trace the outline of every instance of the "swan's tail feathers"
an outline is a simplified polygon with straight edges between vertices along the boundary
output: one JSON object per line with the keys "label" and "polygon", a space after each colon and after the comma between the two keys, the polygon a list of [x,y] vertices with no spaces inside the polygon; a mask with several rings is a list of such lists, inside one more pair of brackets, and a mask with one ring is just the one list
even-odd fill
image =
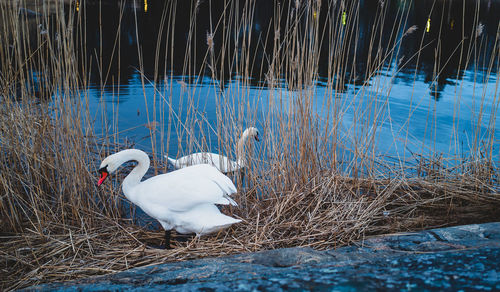
{"label": "swan's tail feathers", "polygon": [[196,234],[199,236],[215,232],[229,227],[234,224],[241,222],[243,220],[233,218],[229,216],[222,214],[219,215],[221,216],[216,216],[216,218],[213,218],[213,221],[208,223],[199,233]]}
{"label": "swan's tail feathers", "polygon": [[238,206],[238,204],[229,196],[230,195],[224,194],[222,198],[216,202],[215,203],[215,204],[226,205]]}
{"label": "swan's tail feathers", "polygon": [[169,157],[167,155],[163,156],[168,160],[168,162],[174,166],[176,169],[177,167],[177,160]]}
{"label": "swan's tail feathers", "polygon": [[221,178],[220,185],[223,190],[226,194],[231,195],[237,193],[237,189],[233,182],[225,175],[224,174]]}

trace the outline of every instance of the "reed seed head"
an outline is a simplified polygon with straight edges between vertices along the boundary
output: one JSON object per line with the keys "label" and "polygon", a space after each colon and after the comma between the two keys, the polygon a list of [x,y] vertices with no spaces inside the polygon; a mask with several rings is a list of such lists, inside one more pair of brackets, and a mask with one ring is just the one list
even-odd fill
{"label": "reed seed head", "polygon": [[415,32],[418,28],[418,26],[416,25],[414,25],[409,28],[407,30],[404,34],[403,36],[409,35]]}
{"label": "reed seed head", "polygon": [[484,24],[480,23],[476,26],[475,35],[476,39],[477,38],[481,36],[484,30]]}
{"label": "reed seed head", "polygon": [[207,32],[206,39],[207,39],[206,42],[207,40],[207,45],[210,51],[213,52],[214,48],[214,46],[213,33],[211,33]]}

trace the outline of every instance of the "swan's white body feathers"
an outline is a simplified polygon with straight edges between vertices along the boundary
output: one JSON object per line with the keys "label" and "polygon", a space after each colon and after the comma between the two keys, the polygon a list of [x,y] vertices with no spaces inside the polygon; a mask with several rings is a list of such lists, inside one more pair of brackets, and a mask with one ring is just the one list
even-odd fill
{"label": "swan's white body feathers", "polygon": [[243,163],[231,160],[226,156],[214,153],[203,152],[200,152],[184,156],[178,159],[174,159],[167,156],[166,157],[170,163],[174,166],[175,169],[181,169],[188,166],[200,164],[207,164],[211,165],[215,167],[220,171],[224,173],[233,172],[238,170],[245,166]]}
{"label": "swan's white body feathers", "polygon": [[[227,205],[231,203],[225,195],[233,194],[237,192],[236,188],[230,179],[211,166],[206,164],[200,164],[152,177],[144,181],[131,189],[134,204],[140,205],[149,204],[167,206],[169,210],[177,212],[183,212],[188,211],[198,205],[203,204],[218,204]],[[158,218],[152,214],[148,214],[153,217]]]}
{"label": "swan's white body feathers", "polygon": [[[190,233],[195,233],[200,236],[221,230],[233,224],[242,221],[220,213],[219,209],[213,204],[201,204],[185,212],[174,212],[173,221],[167,222],[168,221],[163,221],[173,227],[178,232],[183,234]],[[162,220],[159,220],[161,224]]]}

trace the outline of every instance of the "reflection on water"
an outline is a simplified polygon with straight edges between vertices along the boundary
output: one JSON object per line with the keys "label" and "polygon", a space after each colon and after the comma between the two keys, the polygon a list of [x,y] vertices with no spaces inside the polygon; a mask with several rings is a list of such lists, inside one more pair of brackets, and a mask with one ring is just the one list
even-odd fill
{"label": "reflection on water", "polygon": [[[380,45],[385,52],[392,49],[409,29],[416,26],[416,30],[404,36],[393,60],[397,60],[395,67],[405,73],[397,78],[412,84],[414,73],[424,77],[425,82],[438,91],[453,79],[462,79],[463,70],[487,69],[494,50],[500,16],[500,2],[492,0],[478,1],[450,1],[421,0],[417,1],[381,1],[386,4],[381,9],[379,1],[349,1],[342,5],[343,1],[321,1],[320,27],[335,27],[343,15],[342,11],[349,12],[354,8],[359,15],[345,16],[357,30],[357,38],[349,41],[349,60],[354,65],[346,68],[346,79],[352,81],[366,79],[367,68],[379,52],[372,48]],[[144,73],[153,80],[154,72],[158,72],[157,80],[163,80],[162,75],[180,75],[197,74],[205,59],[207,32],[213,31],[214,20],[230,18],[224,15],[226,2],[222,1],[202,1],[197,10],[196,25],[193,37],[189,33],[193,17],[192,12],[195,1],[176,1],[175,15],[163,15],[172,3],[161,0],[148,0],[146,7],[143,1],[84,1],[87,21],[83,24],[86,32],[85,47],[88,62],[96,61],[95,51],[102,51],[103,67],[109,68],[109,73],[102,77],[97,64],[90,66],[93,70],[91,75],[97,84],[106,76],[109,83],[113,76],[125,85],[139,66],[138,45],[142,51],[142,64]],[[279,30],[272,28],[273,12],[280,1],[258,0],[255,4],[251,30],[253,35],[248,45],[255,54],[251,74],[256,85],[265,78],[261,72],[267,72],[268,61],[261,62],[274,51],[273,42]],[[330,52],[342,36],[331,42],[327,34],[322,42],[318,72],[320,77],[327,77]],[[214,33],[215,52],[219,52],[224,41],[222,33]],[[185,64],[186,52],[191,52],[193,63],[187,70]],[[400,20],[403,14],[406,23],[400,24],[399,31],[393,32],[394,23]],[[471,44],[477,37],[481,37],[481,47],[471,49]],[[293,1],[285,1],[292,6],[282,7],[284,11],[293,10]],[[242,45],[231,40],[227,41],[232,48]],[[229,73],[220,80],[225,85],[231,76]],[[245,1],[241,0],[236,6],[243,10]],[[168,26],[172,20],[175,24],[175,30]],[[497,73],[498,66],[493,65],[491,71]],[[165,48],[172,40],[174,48]],[[373,33],[380,29],[382,34]],[[383,23],[379,19],[384,14]],[[228,53],[236,51],[229,48]],[[230,67],[224,72],[231,72]],[[237,37],[244,38],[242,33]]]}
{"label": "reflection on water", "polygon": [[[499,142],[499,134],[490,132],[489,126],[500,126],[495,116],[498,107],[498,44],[500,1],[486,0],[340,1],[321,1],[321,6],[313,17],[319,17],[321,37],[316,86],[317,111],[321,113],[325,99],[332,97],[328,84],[337,84],[337,94],[344,112],[342,127],[347,133],[359,116],[371,113],[363,111],[368,102],[380,105],[379,117],[383,123],[377,131],[379,149],[388,154],[429,151],[448,152],[468,147],[474,132],[481,136],[494,135]],[[227,60],[237,59],[242,46],[247,46],[254,55],[248,70],[250,86],[246,94],[260,106],[262,115],[274,90],[267,88],[266,74],[270,69],[269,58],[275,49],[275,39],[282,38],[287,25],[285,19],[276,24],[276,9],[292,14],[297,10],[295,1],[166,1],[162,0],[132,1],[78,1],[78,9],[85,13],[86,21],[75,20],[76,42],[85,72],[92,84],[89,93],[92,109],[98,113],[103,101],[108,104],[107,114],[114,117],[118,111],[117,128],[127,130],[124,135],[135,140],[142,147],[149,148],[153,142],[163,146],[168,138],[159,136],[155,142],[145,138],[151,128],[137,126],[160,120],[154,127],[167,127],[169,117],[153,115],[166,98],[172,98],[172,110],[182,117],[187,106],[175,100],[198,100],[198,112],[208,123],[215,123],[216,85],[229,98],[240,93],[238,76],[244,75]],[[227,15],[228,7],[243,14],[247,12],[249,3],[253,4],[253,21],[245,26],[228,25],[233,31],[225,34],[216,29],[213,35],[214,52],[227,52],[228,56],[216,55],[214,75],[206,66],[207,34],[217,26],[237,19],[236,15]],[[176,153],[183,145],[173,130],[165,152]],[[348,66],[332,70],[331,65],[337,60]],[[206,77],[194,82],[190,76],[197,76],[203,69]],[[186,86],[200,88],[191,95],[185,90]],[[306,29],[305,18],[299,18],[299,28]],[[143,84],[138,67],[150,83]],[[284,87],[289,80],[287,76],[279,76]],[[293,98],[293,90],[279,97]],[[333,27],[339,32],[332,35],[326,30]],[[337,55],[338,47],[347,53],[341,56]],[[76,9],[75,5],[67,4],[66,9]],[[213,133],[209,140],[217,141]],[[251,33],[251,39],[244,37]]]}

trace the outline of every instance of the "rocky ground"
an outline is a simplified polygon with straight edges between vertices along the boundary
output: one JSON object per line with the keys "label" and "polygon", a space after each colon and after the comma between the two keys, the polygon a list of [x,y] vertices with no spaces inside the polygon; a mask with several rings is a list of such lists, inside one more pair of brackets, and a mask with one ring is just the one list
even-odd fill
{"label": "rocky ground", "polygon": [[220,258],[214,258],[172,263],[133,269],[124,272],[77,281],[61,283],[55,283],[28,288],[27,291],[44,290],[64,290],[68,289],[92,291],[127,290],[157,290],[182,291],[190,290],[213,291],[237,291],[260,290],[264,291],[301,290],[357,291],[362,290],[447,290],[451,291],[464,290],[500,290],[500,223],[487,223],[429,230],[420,232],[380,236],[367,239],[352,246],[326,251],[318,251],[307,248],[291,248],[244,254]]}

